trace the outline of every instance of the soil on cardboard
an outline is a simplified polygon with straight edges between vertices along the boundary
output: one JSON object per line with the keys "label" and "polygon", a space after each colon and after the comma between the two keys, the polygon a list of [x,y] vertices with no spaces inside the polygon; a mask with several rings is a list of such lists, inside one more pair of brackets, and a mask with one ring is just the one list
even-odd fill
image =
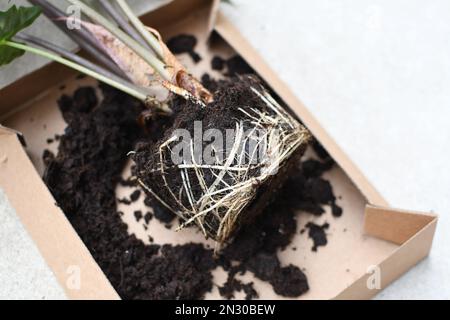
{"label": "soil on cardboard", "polygon": [[[229,279],[219,290],[226,298],[232,298],[234,292],[243,290],[249,299],[258,295],[251,283],[245,284],[235,279],[237,273],[252,272],[257,278],[270,283],[277,294],[294,298],[309,290],[305,274],[296,265],[282,266],[277,256],[277,250],[285,248],[290,242],[297,229],[295,210],[300,208],[316,214],[321,204],[329,204],[334,195],[325,197],[317,194],[322,189],[313,187],[323,172],[331,167],[326,160],[316,161],[313,171],[309,165],[299,163],[296,174],[289,179],[279,196],[259,217],[254,224],[248,225],[239,232],[232,243],[224,249],[219,258],[215,259],[212,251],[199,244],[192,243],[178,246],[147,244],[128,232],[128,228],[117,209],[115,193],[116,184],[123,182],[121,175],[128,160],[127,153],[144,141],[157,141],[174,120],[167,117],[151,123],[143,131],[135,122],[144,108],[138,101],[101,84],[104,98],[101,102],[94,100],[93,88],[81,88],[72,96],[63,96],[59,102],[60,108],[68,124],[64,134],[61,138],[58,153],[54,158],[47,157],[47,167],[44,179],[56,200],[122,299],[202,299],[213,287],[212,271],[219,265],[229,272]],[[174,219],[152,199],[145,203],[153,205],[155,219],[162,216],[167,221]]]}

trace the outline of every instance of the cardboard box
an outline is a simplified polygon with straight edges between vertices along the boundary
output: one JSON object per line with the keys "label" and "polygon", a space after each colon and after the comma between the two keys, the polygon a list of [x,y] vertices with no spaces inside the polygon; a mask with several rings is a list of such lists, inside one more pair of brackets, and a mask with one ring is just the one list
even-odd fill
{"label": "cardboard box", "polygon": [[[426,256],[430,250],[437,222],[436,215],[389,208],[386,201],[326,132],[308,110],[280,80],[277,76],[227,19],[217,11],[219,1],[195,0],[178,0],[144,16],[143,20],[159,30],[165,38],[180,33],[193,33],[200,39],[196,49],[205,59],[200,63],[194,66],[186,56],[180,58],[197,77],[209,68],[210,58],[215,52],[227,57],[237,52],[246,60],[298,116],[336,161],[339,166],[326,174],[326,178],[330,180],[344,212],[342,218],[332,218],[330,212],[314,220],[321,222],[327,220],[331,222],[329,244],[315,253],[311,252],[311,243],[306,234],[297,234],[293,241],[296,251],[288,249],[278,254],[284,264],[292,263],[306,269],[311,290],[300,299],[363,299],[370,298]],[[48,146],[45,139],[64,132],[65,124],[56,105],[56,99],[64,92],[69,93],[81,85],[96,83],[92,79],[76,80],[73,71],[56,64],[51,64],[0,90],[0,121],[4,127],[0,127],[0,185],[45,259],[69,297],[73,299],[119,299],[118,295],[58,206],[41,178],[44,168],[41,157],[44,149],[56,149],[56,144]],[[126,212],[124,218],[138,238],[146,239],[148,231],[158,243],[183,243],[191,241],[204,242],[201,235],[185,230],[177,234],[155,223],[146,231],[132,218],[133,206],[140,207],[143,203],[136,203],[129,207],[118,209]],[[256,279],[252,279],[262,299],[282,298],[274,293],[270,285]],[[224,40],[211,47],[207,46],[207,39],[212,27]],[[80,270],[81,287],[74,290],[70,284],[74,266]],[[297,221],[300,227],[313,218],[301,213]],[[214,274],[216,283],[224,282],[225,274],[218,271]],[[205,298],[220,298],[217,288]],[[20,142],[18,132],[22,133],[27,143],[26,149]],[[118,196],[130,192],[119,187],[117,191]],[[63,82],[66,87],[62,92],[59,87]],[[252,278],[248,272],[245,277]]]}

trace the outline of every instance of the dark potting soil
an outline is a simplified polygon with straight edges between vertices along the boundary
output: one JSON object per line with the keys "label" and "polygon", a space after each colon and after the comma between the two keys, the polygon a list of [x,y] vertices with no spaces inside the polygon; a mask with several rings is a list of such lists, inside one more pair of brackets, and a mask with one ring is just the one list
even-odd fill
{"label": "dark potting soil", "polygon": [[202,59],[200,55],[194,51],[197,41],[196,36],[184,34],[182,34],[171,38],[167,42],[167,46],[171,52],[175,54],[179,54],[188,53],[196,64]]}
{"label": "dark potting soil", "polygon": [[137,185],[136,181],[134,179],[130,178],[126,179],[120,178],[120,182],[119,180],[120,185],[124,186],[125,187],[136,187]]}
{"label": "dark potting soil", "polygon": [[[309,288],[306,276],[297,266],[290,265],[283,268],[278,258],[277,251],[285,249],[291,242],[297,231],[296,212],[298,208],[321,208],[321,204],[316,200],[321,198],[317,193],[320,189],[308,190],[309,186],[306,181],[314,184],[320,177],[311,177],[311,173],[303,170],[303,163],[298,166],[297,174],[290,177],[274,202],[251,224],[244,227],[230,244],[223,249],[219,262],[224,269],[233,271],[237,261],[240,273],[251,272],[258,278],[270,283],[277,294],[288,297],[297,297],[306,292]],[[237,273],[231,271],[223,292],[229,292],[236,286],[232,279]],[[326,237],[324,233],[318,245],[326,245]],[[304,198],[300,196],[305,192],[311,195]],[[316,209],[312,211],[304,210],[312,213],[317,214]],[[234,261],[233,267],[229,261]]]}
{"label": "dark potting soil", "polygon": [[[74,101],[73,97],[65,96],[60,99],[60,108],[68,124],[65,133],[60,139],[58,155],[54,158],[47,157],[48,163],[44,179],[56,200],[120,296],[125,299],[200,299],[213,288],[212,270],[219,265],[229,272],[228,280],[219,290],[224,297],[232,298],[235,291],[243,291],[248,299],[258,296],[251,283],[243,283],[235,278],[239,273],[252,272],[258,278],[271,284],[275,292],[283,296],[296,297],[309,290],[305,274],[296,266],[282,266],[276,252],[288,246],[297,230],[295,209],[302,208],[316,214],[317,208],[322,206],[322,196],[317,194],[322,189],[310,187],[324,182],[316,182],[324,172],[333,166],[325,161],[311,160],[298,165],[297,174],[291,176],[279,197],[260,216],[254,223],[243,228],[217,259],[213,259],[213,252],[200,244],[189,244],[178,246],[147,244],[128,233],[128,229],[116,207],[115,188],[118,183],[135,187],[135,180],[122,180],[121,175],[128,160],[127,153],[143,140],[156,142],[171,123],[171,118],[153,123],[145,130],[141,130],[135,122],[143,108],[139,102],[108,87],[101,86],[105,100],[94,106],[92,97],[80,98],[81,90],[74,93],[81,101]],[[172,222],[176,216],[146,195],[145,203],[153,208],[154,213],[147,212],[143,218],[147,225],[153,216],[164,223]],[[85,95],[90,95],[93,89],[82,88]],[[150,234],[149,241],[154,242]]]}
{"label": "dark potting soil", "polygon": [[226,75],[230,77],[236,76],[237,75],[254,74],[254,72],[253,68],[249,66],[247,62],[239,55],[235,55],[226,61],[227,70]]}
{"label": "dark potting soil", "polygon": [[135,190],[130,196],[130,200],[131,202],[135,202],[139,199],[141,195],[141,191],[139,190]]}
{"label": "dark potting soil", "polygon": [[330,227],[329,223],[325,223],[321,226],[316,224],[312,222],[309,222],[306,226],[307,229],[309,229],[308,234],[309,238],[313,240],[313,246],[311,250],[316,252],[319,246],[324,246],[328,243],[326,234],[326,230]]}
{"label": "dark potting soil", "polygon": [[279,269],[273,275],[273,277],[270,282],[275,292],[280,295],[287,297],[297,297],[308,291],[309,287],[307,279],[305,275],[298,267],[293,265],[289,265],[289,266]]}
{"label": "dark potting soil", "polygon": [[128,229],[116,207],[115,188],[121,179],[121,174],[128,159],[127,154],[144,135],[135,122],[143,108],[139,102],[110,88],[102,86],[105,98],[100,105],[89,112],[69,97],[64,97],[63,116],[69,120],[65,133],[61,138],[58,155],[47,167],[44,179],[56,200],[120,296],[125,299],[199,299],[212,288],[212,278],[211,271],[215,266],[212,251],[205,249],[202,245],[190,244],[173,247],[169,246],[147,245],[133,235],[128,234]]}
{"label": "dark potting soil", "polygon": [[[219,56],[214,56],[211,61],[211,69],[218,71],[223,71],[223,75],[229,77],[234,77],[240,75],[254,75],[255,73],[254,69],[239,55],[234,55],[228,59],[224,59]],[[208,74],[203,74],[202,81],[203,85],[211,91],[215,91],[217,88],[217,81],[215,84],[213,80]]]}
{"label": "dark potting soil", "polygon": [[117,200],[118,202],[126,205],[130,205],[132,203],[131,200],[130,200],[126,198],[122,198]]}
{"label": "dark potting soil", "polygon": [[312,146],[317,155],[323,160],[329,160],[333,161],[329,154],[320,143],[316,140],[312,143]]}
{"label": "dark potting soil", "polygon": [[171,223],[176,217],[174,213],[163,206],[160,205],[158,201],[157,201],[152,197],[148,195],[147,195],[144,201],[144,204],[149,207],[153,208],[153,215],[156,219],[165,224]]}
{"label": "dark potting soil", "polygon": [[55,156],[53,152],[52,152],[47,149],[45,149],[42,156],[43,162],[46,167],[55,159]]}
{"label": "dark potting soil", "polygon": [[73,117],[81,113],[81,114],[90,112],[98,103],[97,95],[95,89],[91,87],[82,87],[74,92],[73,98],[68,96],[69,95],[64,95],[59,99],[58,104],[62,113],[64,119],[68,124]]}
{"label": "dark potting soil", "polygon": [[207,73],[205,73],[201,78],[202,85],[212,92],[215,92],[218,88],[218,82],[214,79]]}
{"label": "dark potting soil", "polygon": [[235,292],[244,292],[246,300],[251,300],[259,297],[258,292],[254,289],[253,282],[245,283],[235,277],[237,273],[243,273],[243,269],[239,268],[231,268],[228,272],[228,276],[226,282],[219,288],[219,292],[221,296],[227,299],[235,299]]}
{"label": "dark potting soil", "polygon": [[136,211],[134,211],[134,215],[136,222],[140,222],[140,221],[143,217],[142,211],[138,210]]}
{"label": "dark potting soil", "polygon": [[214,56],[211,62],[211,67],[213,70],[222,71],[225,66],[226,62],[226,60],[225,60],[219,56]]}
{"label": "dark potting soil", "polygon": [[153,217],[152,213],[151,212],[147,212],[144,216],[144,221],[146,225],[148,225],[152,219]]}

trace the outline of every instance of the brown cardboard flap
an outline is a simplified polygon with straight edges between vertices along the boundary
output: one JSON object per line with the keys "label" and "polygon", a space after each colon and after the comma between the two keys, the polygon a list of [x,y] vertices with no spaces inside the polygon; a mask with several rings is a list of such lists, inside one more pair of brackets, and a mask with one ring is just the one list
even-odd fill
{"label": "brown cardboard flap", "polygon": [[380,238],[401,245],[418,233],[428,225],[438,219],[435,215],[423,213],[419,213],[395,209],[367,205],[365,211],[364,231],[368,235]]}
{"label": "brown cardboard flap", "polygon": [[208,34],[209,34],[213,31],[216,24],[218,12],[219,12],[220,4],[221,0],[212,0],[212,2],[208,22]]}
{"label": "brown cardboard flap", "polygon": [[36,97],[44,93],[50,87],[58,85],[62,81],[75,73],[74,71],[55,63],[50,63],[50,64],[20,79],[6,87],[0,90],[0,122],[10,114],[16,111],[19,107],[23,107],[30,99],[30,97]]}
{"label": "brown cardboard flap", "polygon": [[148,26],[156,29],[160,32],[160,29],[168,26],[172,22],[176,21],[180,21],[187,17],[191,13],[207,8],[207,6],[211,6],[212,0],[181,0],[176,1],[172,1],[167,4],[160,7],[158,9],[145,14],[140,17],[143,22]]}
{"label": "brown cardboard flap", "polygon": [[261,77],[265,79],[275,92],[293,109],[303,122],[313,134],[322,144],[335,160],[349,176],[355,185],[359,188],[370,203],[382,206],[388,206],[387,202],[369,181],[360,170],[342,150],[311,113],[297,98],[287,86],[281,81],[277,75],[268,65],[233,25],[219,12],[218,15],[215,29],[230,45],[236,49],[255,70],[257,70]]}
{"label": "brown cardboard flap", "polygon": [[119,299],[117,294],[63,213],[56,205],[52,196],[40,178],[24,150],[15,132],[4,128],[0,128],[0,176],[0,185],[28,232],[34,240],[42,255],[63,287],[68,297],[74,299]]}
{"label": "brown cardboard flap", "polygon": [[21,134],[18,131],[5,127],[0,124],[0,136],[3,135],[10,135]]}
{"label": "brown cardboard flap", "polygon": [[[380,218],[386,222],[389,221],[385,218],[388,216],[393,219],[391,224],[401,225],[403,220],[408,221],[412,221],[415,226],[419,226],[419,220],[425,224],[420,231],[406,241],[391,255],[384,260],[379,265],[369,267],[366,274],[357,280],[334,298],[339,300],[350,299],[369,299],[375,295],[428,255],[431,248],[437,223],[437,217],[426,214],[411,213],[394,210],[386,210],[378,209],[378,213],[370,208],[369,213],[373,217],[369,219],[368,224],[376,219],[373,218],[376,214],[381,214]],[[371,288],[369,284],[373,284],[372,280],[374,276],[379,276],[380,284],[380,288]],[[412,228],[407,231],[412,231]]]}

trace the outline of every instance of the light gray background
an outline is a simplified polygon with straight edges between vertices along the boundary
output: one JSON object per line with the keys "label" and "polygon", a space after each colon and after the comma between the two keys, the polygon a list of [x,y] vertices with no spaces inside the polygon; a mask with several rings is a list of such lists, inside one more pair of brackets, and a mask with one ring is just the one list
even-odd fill
{"label": "light gray background", "polygon": [[[310,109],[323,125],[394,207],[436,212],[441,215],[433,249],[430,257],[421,263],[381,293],[377,298],[390,299],[450,299],[450,257],[448,247],[450,243],[450,103],[450,2],[446,0],[318,0],[312,1],[300,0],[234,0],[234,6],[222,5],[223,11],[239,28],[244,35],[296,94]],[[63,298],[64,294],[0,191],[0,298]],[[0,86],[22,71],[37,66],[34,58],[27,57],[18,64],[0,72]],[[133,1],[143,10],[147,4],[143,1]]]}

